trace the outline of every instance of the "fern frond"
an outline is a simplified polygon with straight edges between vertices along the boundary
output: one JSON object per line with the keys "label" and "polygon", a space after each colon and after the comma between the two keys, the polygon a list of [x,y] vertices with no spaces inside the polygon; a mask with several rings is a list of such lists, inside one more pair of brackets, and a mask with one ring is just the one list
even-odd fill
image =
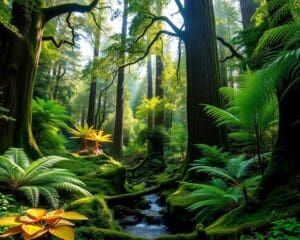
{"label": "fern frond", "polygon": [[240,126],[241,122],[239,118],[235,115],[227,111],[222,109],[215,106],[210,105],[206,104],[202,104],[206,107],[204,109],[208,115],[212,117],[215,121],[216,125],[219,126],[227,124],[233,125]]}

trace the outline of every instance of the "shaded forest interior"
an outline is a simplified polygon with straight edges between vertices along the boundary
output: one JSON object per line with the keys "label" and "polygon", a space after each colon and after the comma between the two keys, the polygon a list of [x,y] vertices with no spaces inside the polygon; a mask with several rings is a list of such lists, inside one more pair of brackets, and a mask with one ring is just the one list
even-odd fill
{"label": "shaded forest interior", "polygon": [[161,240],[250,239],[300,240],[300,109],[297,105],[300,101],[300,0],[294,0],[124,0],[112,1],[104,0],[52,1],[38,0],[0,0],[0,239],[131,240],[154,239]]}

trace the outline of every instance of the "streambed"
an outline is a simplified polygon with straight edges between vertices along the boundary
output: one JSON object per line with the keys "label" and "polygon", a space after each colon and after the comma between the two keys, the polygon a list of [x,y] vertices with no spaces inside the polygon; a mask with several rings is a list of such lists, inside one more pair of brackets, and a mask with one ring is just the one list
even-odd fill
{"label": "streambed", "polygon": [[141,210],[141,212],[144,216],[141,222],[138,223],[134,225],[127,225],[123,226],[123,230],[128,233],[139,236],[144,237],[148,239],[154,239],[159,236],[161,235],[170,234],[168,227],[164,224],[163,220],[163,216],[160,212],[165,208],[158,204],[159,196],[156,194],[150,194],[152,195],[147,195],[144,197],[146,201],[148,201],[150,208],[145,210]]}

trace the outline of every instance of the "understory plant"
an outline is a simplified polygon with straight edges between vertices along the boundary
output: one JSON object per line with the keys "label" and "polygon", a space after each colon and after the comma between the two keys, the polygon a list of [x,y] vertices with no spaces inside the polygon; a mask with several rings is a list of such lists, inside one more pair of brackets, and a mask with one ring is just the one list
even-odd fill
{"label": "understory plant", "polygon": [[60,239],[69,240],[74,240],[74,224],[70,220],[89,220],[86,216],[76,212],[66,212],[62,209],[58,209],[53,211],[48,212],[44,209],[38,208],[35,208],[26,210],[26,215],[20,216],[12,216],[8,217],[0,218],[0,226],[13,226],[0,234],[0,238],[6,238],[20,234],[23,239],[28,240],[40,238],[49,234],[54,236]]}
{"label": "understory plant", "polygon": [[[217,126],[222,126],[224,125],[230,130],[228,135],[232,140],[240,142],[249,146],[253,146],[256,153],[257,153],[261,173],[263,176],[264,168],[264,160],[262,156],[263,153],[273,147],[272,145],[267,147],[266,143],[274,142],[274,135],[272,131],[276,130],[278,119],[278,105],[275,96],[271,98],[272,100],[261,105],[257,102],[256,106],[245,104],[250,101],[248,98],[248,90],[226,87],[219,90],[228,103],[226,108],[224,109],[214,106],[206,104],[204,108],[208,115],[214,119]],[[252,81],[256,74],[249,70],[243,76],[245,84]],[[252,90],[256,92],[256,89]]]}
{"label": "understory plant", "polygon": [[84,152],[88,152],[89,150],[89,146],[88,141],[90,141],[94,142],[94,147],[92,151],[90,151],[94,154],[101,154],[102,152],[100,147],[100,143],[107,142],[112,142],[111,135],[112,134],[104,134],[104,130],[98,130],[100,131],[95,130],[93,126],[89,127],[86,123],[84,126],[76,125],[75,124],[75,128],[70,130],[70,133],[74,136],[70,138],[80,139],[82,144],[81,147],[81,151]]}
{"label": "understory plant", "polygon": [[34,206],[38,205],[40,201],[40,197],[43,197],[51,206],[56,207],[59,205],[60,191],[77,194],[81,194],[88,197],[91,193],[84,189],[85,185],[83,182],[76,178],[74,174],[65,169],[55,168],[54,165],[62,161],[68,161],[68,159],[57,156],[50,156],[41,158],[34,161],[30,160],[22,149],[11,148],[4,153],[4,154],[0,156],[0,190],[6,192],[13,194],[15,196],[23,196]]}
{"label": "understory plant", "polygon": [[61,152],[65,151],[65,146],[67,141],[62,133],[63,131],[67,131],[69,128],[67,122],[70,121],[70,117],[66,113],[66,108],[54,100],[46,100],[37,98],[32,101],[32,130],[35,138],[38,143],[40,148],[44,154],[48,154],[51,151]]}
{"label": "understory plant", "polygon": [[[209,153],[214,153],[209,157],[205,157],[203,161],[199,160],[194,161],[189,171],[195,171],[213,176],[210,184],[187,183],[183,181],[183,184],[188,185],[193,189],[187,196],[192,197],[197,199],[197,201],[189,206],[188,210],[196,212],[196,219],[202,222],[210,222],[213,218],[219,214],[224,213],[236,207],[245,202],[247,205],[249,202],[249,197],[255,189],[261,178],[261,175],[253,176],[255,171],[252,169],[256,159],[245,160],[243,155],[229,159],[227,159],[230,153],[223,152],[216,148],[209,148],[204,144],[203,149],[209,150]],[[223,157],[222,161],[215,161],[217,156]],[[209,163],[213,165],[204,165]]]}

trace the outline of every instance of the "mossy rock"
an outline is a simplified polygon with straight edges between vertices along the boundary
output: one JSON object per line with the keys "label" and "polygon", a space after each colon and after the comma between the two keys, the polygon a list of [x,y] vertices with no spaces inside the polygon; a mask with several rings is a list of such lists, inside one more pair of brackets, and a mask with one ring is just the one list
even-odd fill
{"label": "mossy rock", "polygon": [[71,159],[68,161],[64,161],[58,164],[58,167],[67,169],[77,175],[86,185],[87,190],[94,194],[114,195],[121,194],[126,192],[124,185],[125,185],[126,175],[125,169],[120,162],[119,162],[107,155],[103,154],[101,155],[81,156],[71,155]]}
{"label": "mossy rock", "polygon": [[197,201],[198,200],[193,197],[187,196],[188,191],[185,186],[180,186],[177,190],[167,197],[166,202],[166,211],[165,218],[171,230],[178,232],[189,232],[193,231],[196,225],[196,222],[194,218],[195,214],[186,210],[189,206]]}
{"label": "mossy rock", "polygon": [[93,227],[81,227],[76,229],[76,240],[92,240],[90,239],[97,240],[146,240],[145,238],[137,237],[121,232],[112,230],[99,228]]}
{"label": "mossy rock", "polygon": [[126,173],[125,168],[120,164],[118,164],[111,162],[100,165],[96,171],[90,173],[80,177],[81,180],[86,183],[88,189],[91,193],[96,194],[100,193],[106,195],[116,195],[126,193],[125,185],[126,177]]}
{"label": "mossy rock", "polygon": [[89,218],[89,220],[87,221],[81,221],[76,224],[76,226],[93,226],[101,228],[110,229],[119,229],[119,228],[113,217],[111,210],[108,207],[104,199],[100,196],[94,196],[96,197],[92,197],[82,198],[71,203],[67,208],[67,210],[72,210],[81,213]]}

